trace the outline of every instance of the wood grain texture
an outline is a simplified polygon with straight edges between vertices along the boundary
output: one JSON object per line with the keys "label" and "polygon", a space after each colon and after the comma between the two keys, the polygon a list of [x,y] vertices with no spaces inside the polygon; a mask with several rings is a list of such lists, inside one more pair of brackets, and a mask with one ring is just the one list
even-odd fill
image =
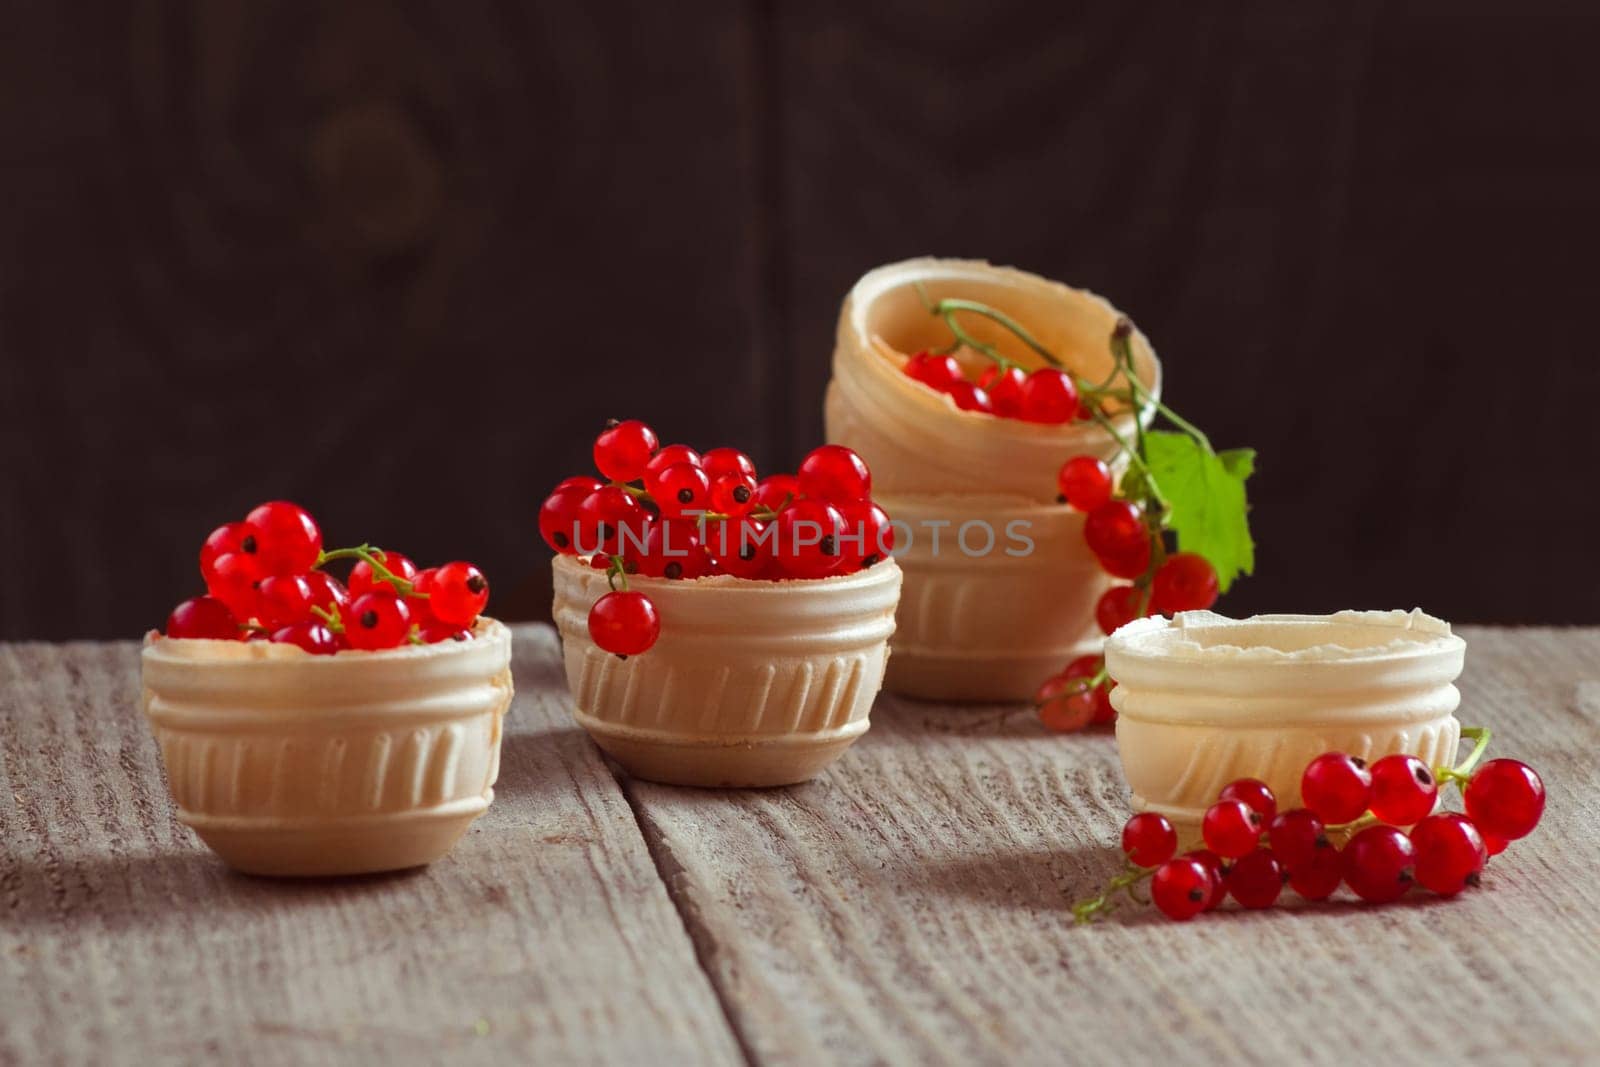
{"label": "wood grain texture", "polygon": [[569,715],[551,631],[520,632],[514,666],[518,695],[506,722],[501,776],[493,806],[448,857],[426,870],[366,878],[293,882],[249,878],[229,872],[174,817],[155,746],[138,710],[137,650],[134,645],[0,646],[0,1063],[328,1062],[582,1062],[603,1054],[625,1061],[738,1063],[742,1057],[615,780]]}
{"label": "wood grain texture", "polygon": [[624,782],[690,926],[743,1043],[760,1062],[1365,1062],[1398,1056],[1414,1062],[1579,1062],[1600,1043],[1600,893],[1593,878],[1600,856],[1600,631],[1470,629],[1462,718],[1496,730],[1495,754],[1523,757],[1544,772],[1551,797],[1544,827],[1492,864],[1482,889],[1450,903],[1419,893],[1395,906],[1367,909],[1349,898],[1252,914],[1232,910],[1183,925],[1131,908],[1090,929],[1073,926],[1067,907],[1117,870],[1116,834],[1129,809],[1110,734],[1055,737],[1020,716],[1004,729],[962,733],[994,711],[954,711],[882,697],[870,733],[818,781],[789,789],[721,795]]}

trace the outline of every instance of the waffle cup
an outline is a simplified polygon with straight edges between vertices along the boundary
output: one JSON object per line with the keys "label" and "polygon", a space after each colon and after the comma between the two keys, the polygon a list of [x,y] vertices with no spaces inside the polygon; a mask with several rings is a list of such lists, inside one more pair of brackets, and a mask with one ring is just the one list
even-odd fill
{"label": "waffle cup", "polygon": [[1265,615],[1237,621],[1208,612],[1181,612],[1175,619],[1145,618],[1122,627],[1106,643],[1107,669],[1116,686],[1110,696],[1117,711],[1118,748],[1136,809],[1160,812],[1182,828],[1194,828],[1225,784],[1246,777],[1261,779],[1274,791],[1280,810],[1300,806],[1300,778],[1308,762],[1328,751],[1341,751],[1370,761],[1394,753],[1412,753],[1432,767],[1453,762],[1461,729],[1453,714],[1461,699],[1454,683],[1463,668],[1465,644],[1446,623],[1418,611],[1346,611],[1331,615]]}
{"label": "waffle cup", "polygon": [[502,718],[512,699],[511,634],[500,622],[480,619],[473,640],[319,656],[288,645],[148,637],[142,655],[144,708],[160,747],[179,818],[228,864],[247,873],[288,876],[345,875],[405,868],[429,863],[443,855],[490,804],[498,771]]}
{"label": "waffle cup", "polygon": [[[1100,297],[1026,273],[981,262],[924,258],[889,265],[868,273],[854,286],[841,311],[825,413],[828,440],[851,447],[863,456],[873,471],[875,497],[892,517],[911,526],[912,549],[899,555],[906,586],[887,687],[910,696],[946,701],[1013,701],[1027,698],[1037,685],[1075,656],[1099,650],[1101,636],[1093,616],[1094,603],[1109,583],[1081,537],[1082,517],[1056,501],[1057,474],[1065,459],[1086,453],[1111,461],[1119,453],[1115,440],[1094,422],[1044,425],[962,411],[950,399],[903,374],[907,354],[949,343],[945,325],[928,313],[913,283],[920,283],[930,299],[963,297],[989,304],[1023,322],[1046,348],[1069,359],[1077,375],[1103,381],[1114,366],[1107,342],[1120,313]],[[930,524],[988,522],[1003,547],[1008,522],[1029,521],[1037,548],[1029,558],[931,551]],[[995,322],[965,314],[963,327],[1027,369],[1043,365],[1040,358]],[[1159,393],[1161,369],[1147,340],[1135,330],[1130,340],[1136,370],[1148,388]],[[1113,413],[1112,423],[1126,440],[1135,430],[1132,411]]]}
{"label": "waffle cup", "polygon": [[648,595],[662,618],[659,641],[647,652],[625,659],[600,650],[588,635],[588,610],[609,588],[606,576],[574,556],[554,558],[555,619],[562,638],[566,671],[578,721],[608,755],[635,777],[672,784],[720,787],[773,786],[805,781],[815,776],[869,728],[869,712],[882,681],[902,577],[892,559],[851,575],[817,580],[768,582],[721,576],[679,581],[629,576],[629,588]]}

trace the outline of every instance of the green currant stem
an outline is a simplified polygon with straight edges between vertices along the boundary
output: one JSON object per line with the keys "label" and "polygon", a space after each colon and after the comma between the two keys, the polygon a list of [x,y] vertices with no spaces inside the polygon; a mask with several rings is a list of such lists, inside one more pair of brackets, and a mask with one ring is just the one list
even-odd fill
{"label": "green currant stem", "polygon": [[331,609],[325,609],[312,604],[310,611],[333,633],[344,633],[344,628],[342,622],[337,612]]}
{"label": "green currant stem", "polygon": [[[1064,367],[1064,363],[1040,343],[1028,330],[1008,315],[986,305],[970,300],[947,298],[939,301],[933,308],[934,313],[942,316],[958,336],[962,336],[954,321],[954,314],[959,311],[971,312],[995,321],[1012,333],[1028,347],[1051,365],[1058,368]],[[972,346],[982,351],[992,346],[981,346],[968,341]],[[996,354],[997,359],[1006,364],[1012,362]]]}
{"label": "green currant stem", "polygon": [[613,592],[617,591],[628,592],[628,581],[624,563],[619,554],[609,558],[606,575],[609,587]]}
{"label": "green currant stem", "polygon": [[1130,864],[1125,871],[1111,879],[1103,893],[1094,898],[1076,903],[1071,908],[1076,921],[1080,924],[1086,924],[1103,914],[1114,909],[1116,905],[1114,898],[1119,891],[1126,891],[1131,898],[1137,900],[1131,888],[1154,874],[1154,868],[1145,868],[1135,867]]}
{"label": "green currant stem", "polygon": [[380,580],[388,581],[400,596],[406,597],[427,598],[430,594],[417,592],[413,583],[400,577],[386,567],[378,555],[383,551],[367,543],[353,547],[321,551],[313,565],[313,569],[320,569],[330,562],[345,559],[356,559],[366,562]]}
{"label": "green currant stem", "polygon": [[1491,738],[1491,731],[1486,727],[1469,727],[1461,729],[1461,736],[1474,742],[1473,749],[1462,763],[1454,767],[1435,768],[1435,777],[1442,784],[1454,782],[1463,793],[1473,770],[1481,760],[1487,749]]}

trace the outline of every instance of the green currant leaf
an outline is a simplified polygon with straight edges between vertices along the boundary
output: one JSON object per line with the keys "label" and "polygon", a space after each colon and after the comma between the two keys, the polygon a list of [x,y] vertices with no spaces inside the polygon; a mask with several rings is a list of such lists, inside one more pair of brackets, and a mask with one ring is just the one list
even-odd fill
{"label": "green currant leaf", "polygon": [[1253,572],[1254,548],[1248,525],[1245,480],[1253,473],[1255,452],[1247,448],[1211,453],[1185,432],[1151,431],[1144,434],[1145,460],[1167,506],[1165,525],[1176,534],[1179,550],[1202,554],[1216,569],[1220,589],[1225,592],[1239,574]]}

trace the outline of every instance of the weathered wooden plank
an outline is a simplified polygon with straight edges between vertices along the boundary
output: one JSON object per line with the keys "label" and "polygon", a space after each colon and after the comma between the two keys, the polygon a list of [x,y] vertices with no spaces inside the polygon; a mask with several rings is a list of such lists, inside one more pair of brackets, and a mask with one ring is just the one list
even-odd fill
{"label": "weathered wooden plank", "polygon": [[1600,631],[1469,629],[1462,717],[1495,728],[1498,754],[1524,757],[1543,771],[1552,795],[1544,827],[1492,866],[1482,889],[1450,903],[1419,893],[1396,906],[1366,909],[1350,899],[1250,913],[1234,911],[1171,925],[1152,912],[1127,911],[1089,929],[1072,926],[1068,903],[1092,892],[1119,864],[1114,842],[1128,805],[1110,733],[1052,737],[1021,716],[999,731],[959,732],[994,711],[944,709],[884,698],[874,714],[874,729],[818,782],[789,789],[720,794],[625,782],[691,928],[745,1046],[762,1062],[1230,1062],[1365,1062],[1399,1055],[1409,1060],[1570,1061],[1591,1056],[1600,1039],[1600,931],[1594,873],[1600,863]]}
{"label": "weathered wooden plank", "polygon": [[228,872],[174,819],[155,747],[139,714],[136,646],[0,644],[0,1062],[166,1062],[202,1058],[255,1063],[458,1060],[547,1063],[594,1059],[741,1062],[738,1048],[614,779],[567,713],[551,630],[536,628],[518,633],[515,704],[508,716],[496,803],[449,856],[425,871],[305,883],[255,879]]}

